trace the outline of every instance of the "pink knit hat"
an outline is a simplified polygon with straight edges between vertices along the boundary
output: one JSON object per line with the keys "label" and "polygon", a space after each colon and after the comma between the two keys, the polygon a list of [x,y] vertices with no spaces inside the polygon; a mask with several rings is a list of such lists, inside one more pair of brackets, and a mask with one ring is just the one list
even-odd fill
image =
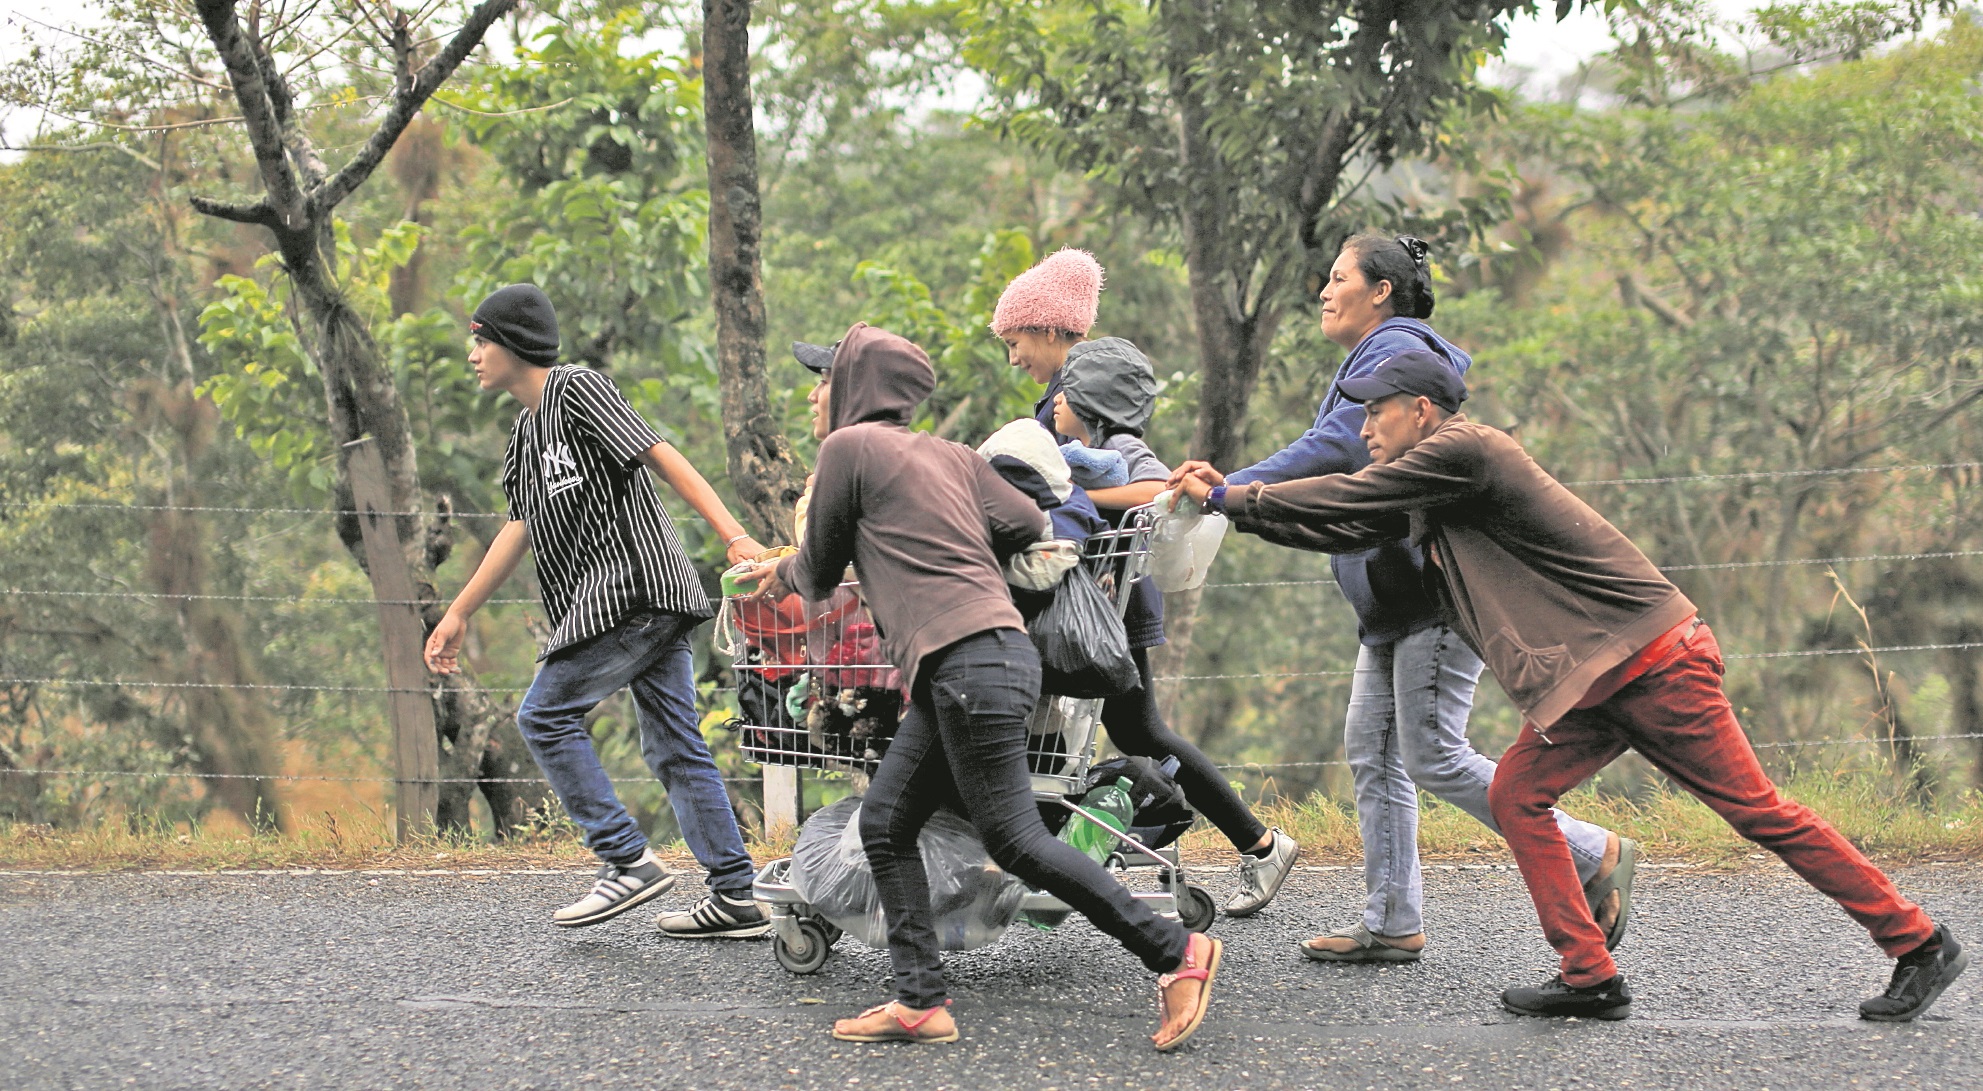
{"label": "pink knit hat", "polygon": [[1058,251],[1015,278],[1007,285],[996,306],[990,330],[998,337],[1019,329],[1063,330],[1083,335],[1095,325],[1104,272],[1094,256],[1086,251],[1069,248]]}

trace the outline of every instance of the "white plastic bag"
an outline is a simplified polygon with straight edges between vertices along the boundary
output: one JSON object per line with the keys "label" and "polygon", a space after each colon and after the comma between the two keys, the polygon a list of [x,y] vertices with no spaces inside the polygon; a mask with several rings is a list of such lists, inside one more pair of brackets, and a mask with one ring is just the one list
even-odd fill
{"label": "white plastic bag", "polygon": [[[968,951],[995,942],[1017,917],[1025,885],[993,864],[967,819],[947,809],[935,813],[919,834],[918,843],[925,867],[939,945],[945,951]],[[830,804],[806,820],[793,850],[791,877],[796,893],[836,926],[873,948],[887,948],[886,923],[859,829],[860,798],[852,797]]]}
{"label": "white plastic bag", "polygon": [[1152,531],[1149,574],[1162,592],[1170,593],[1194,589],[1203,585],[1229,526],[1229,520],[1222,514],[1205,514],[1196,502],[1187,497],[1179,499],[1176,511],[1169,510],[1171,491],[1165,491],[1156,497],[1154,504],[1160,515]]}

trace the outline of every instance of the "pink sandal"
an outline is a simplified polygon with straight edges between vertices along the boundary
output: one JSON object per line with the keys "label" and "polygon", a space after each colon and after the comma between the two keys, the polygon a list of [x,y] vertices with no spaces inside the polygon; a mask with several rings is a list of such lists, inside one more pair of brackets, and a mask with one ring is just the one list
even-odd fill
{"label": "pink sandal", "polygon": [[832,1034],[835,1039],[853,1042],[881,1042],[904,1041],[918,1043],[942,1043],[959,1041],[960,1035],[948,1012],[950,1001],[946,1000],[942,1005],[925,1011],[913,1020],[904,1017],[905,1008],[896,1000],[868,1009],[855,1018],[836,1021]]}
{"label": "pink sandal", "polygon": [[1167,1020],[1170,1013],[1165,1000],[1168,988],[1181,981],[1194,980],[1201,982],[1201,987],[1189,1020],[1175,1036],[1167,1041],[1159,1041],[1156,1035],[1151,1036],[1158,1052],[1172,1051],[1189,1039],[1202,1024],[1209,1006],[1213,982],[1221,962],[1223,946],[1222,941],[1197,933],[1190,933],[1182,968],[1159,976],[1157,981],[1160,1019]]}

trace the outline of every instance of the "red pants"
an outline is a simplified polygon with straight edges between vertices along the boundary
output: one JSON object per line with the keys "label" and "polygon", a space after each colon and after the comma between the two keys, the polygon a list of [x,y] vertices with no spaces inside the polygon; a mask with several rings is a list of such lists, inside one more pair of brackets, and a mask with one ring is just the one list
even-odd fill
{"label": "red pants", "polygon": [[1806,807],[1784,800],[1763,771],[1722,690],[1723,661],[1711,631],[1704,625],[1642,676],[1596,707],[1570,712],[1543,733],[1528,723],[1502,759],[1489,791],[1489,806],[1518,864],[1550,944],[1560,955],[1563,981],[1575,987],[1605,982],[1618,973],[1591,913],[1565,841],[1550,811],[1561,795],[1592,776],[1630,747],[1725,819],[1743,837],[1778,855],[1788,866],[1867,929],[1888,956],[1903,954],[1929,939],[1935,926],[1920,907],[1903,898],[1890,880],[1837,831]]}

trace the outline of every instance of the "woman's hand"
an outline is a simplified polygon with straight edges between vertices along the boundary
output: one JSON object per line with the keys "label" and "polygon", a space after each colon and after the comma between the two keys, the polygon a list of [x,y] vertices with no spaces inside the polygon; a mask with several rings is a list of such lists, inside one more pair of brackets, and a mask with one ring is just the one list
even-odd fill
{"label": "woman's hand", "polygon": [[751,597],[760,599],[767,598],[781,598],[793,592],[779,576],[776,562],[758,565],[733,577],[734,582],[741,584],[756,584],[756,590]]}

